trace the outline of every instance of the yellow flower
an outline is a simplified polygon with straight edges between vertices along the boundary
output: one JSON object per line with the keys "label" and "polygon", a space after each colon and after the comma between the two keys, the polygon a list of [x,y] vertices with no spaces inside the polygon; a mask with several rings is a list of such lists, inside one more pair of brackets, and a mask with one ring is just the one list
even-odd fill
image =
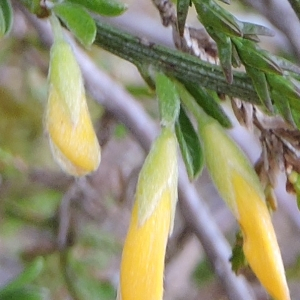
{"label": "yellow flower", "polygon": [[290,299],[289,293],[284,274],[284,269],[279,248],[277,242],[275,233],[272,224],[269,212],[265,203],[251,186],[237,173],[234,171],[232,177],[239,214],[239,221],[244,237],[243,250],[250,266],[262,284],[274,299],[281,300],[285,300]]}
{"label": "yellow flower", "polygon": [[48,78],[49,84],[48,101],[45,120],[46,129],[49,135],[50,146],[54,157],[63,170],[72,175],[79,176],[84,175],[97,169],[100,162],[100,148],[90,117],[86,101],[85,92],[81,72],[70,45],[65,41],[61,35],[55,36],[55,41],[51,49],[50,66]]}
{"label": "yellow flower", "polygon": [[257,277],[272,297],[277,300],[290,300],[289,292],[285,276],[284,268],[279,248],[269,212],[265,200],[265,196],[258,178],[250,163],[243,153],[236,145],[226,134],[223,129],[218,123],[208,116],[204,115],[203,119],[199,125],[199,131],[203,142],[206,164],[210,174],[220,194],[229,206],[240,225],[243,233],[244,239],[243,249],[246,258],[250,266]]}
{"label": "yellow flower", "polygon": [[131,221],[123,250],[120,272],[120,284],[118,295],[118,300],[161,300],[163,295],[163,282],[164,260],[168,235],[172,232],[177,195],[177,179],[178,175],[177,166],[176,139],[174,132],[170,129],[164,127],[161,134],[155,142],[145,162],[140,174],[137,187],[135,203],[133,208]]}

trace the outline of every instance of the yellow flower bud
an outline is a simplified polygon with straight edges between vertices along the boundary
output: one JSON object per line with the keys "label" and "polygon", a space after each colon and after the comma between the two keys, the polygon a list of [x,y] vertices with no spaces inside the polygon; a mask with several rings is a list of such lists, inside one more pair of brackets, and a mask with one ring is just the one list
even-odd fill
{"label": "yellow flower bud", "polygon": [[251,268],[271,296],[278,300],[289,300],[290,297],[285,275],[282,259],[274,230],[265,200],[265,196],[258,178],[252,166],[241,150],[237,146],[226,134],[221,126],[211,118],[204,116],[204,120],[199,125],[200,132],[203,143],[206,162],[207,167],[214,182],[220,194],[229,206],[240,225],[243,233],[244,239],[243,249],[246,258]]}
{"label": "yellow flower bud", "polygon": [[243,250],[250,266],[262,284],[274,299],[281,300],[286,300],[290,299],[289,292],[286,282],[284,272],[280,251],[277,242],[276,237],[271,220],[269,212],[265,203],[251,186],[247,182],[244,178],[234,171],[232,177],[239,214],[239,221],[244,237]]}
{"label": "yellow flower bud", "polygon": [[166,247],[168,236],[172,231],[177,197],[177,179],[178,175],[177,164],[176,137],[173,131],[168,128],[163,128],[161,134],[154,143],[141,171],[138,182],[135,203],[133,208],[131,221],[123,250],[120,272],[120,284],[118,294],[118,300],[161,300],[163,295],[163,280],[164,262]]}
{"label": "yellow flower bud", "polygon": [[54,157],[63,170],[72,175],[79,176],[84,175],[97,169],[100,162],[100,148],[90,117],[86,101],[85,92],[81,72],[70,45],[61,36],[57,36],[55,42],[51,49],[50,66],[48,78],[49,84],[48,101],[45,120],[46,129],[49,135],[50,146]]}

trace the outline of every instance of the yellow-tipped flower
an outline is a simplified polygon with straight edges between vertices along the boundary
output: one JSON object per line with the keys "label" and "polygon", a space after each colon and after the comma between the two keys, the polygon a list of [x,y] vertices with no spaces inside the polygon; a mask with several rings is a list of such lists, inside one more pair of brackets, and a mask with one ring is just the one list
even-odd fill
{"label": "yellow-tipped flower", "polygon": [[277,300],[290,300],[290,297],[285,275],[282,259],[274,230],[265,200],[265,196],[258,178],[250,163],[243,153],[236,145],[226,134],[221,126],[211,118],[204,116],[204,120],[199,124],[200,132],[203,141],[206,164],[212,178],[221,196],[227,203],[240,225],[243,233],[244,239],[243,250],[249,264],[255,274],[262,284],[273,298]]}
{"label": "yellow-tipped flower", "polygon": [[176,136],[172,130],[168,128],[164,128],[158,138],[156,139],[140,173],[137,187],[135,203],[133,208],[131,222],[125,242],[123,250],[120,272],[120,284],[118,294],[118,300],[161,300],[163,296],[163,280],[164,262],[166,247],[168,236],[172,231],[177,197],[177,179],[178,175],[177,164]]}
{"label": "yellow-tipped flower", "polygon": [[86,101],[85,92],[81,72],[70,45],[65,40],[62,35],[61,31],[54,18],[54,25],[55,41],[51,49],[50,66],[48,77],[49,83],[48,101],[45,121],[46,129],[49,135],[50,146],[54,157],[63,170],[72,175],[81,176],[93,171],[97,169],[100,162],[100,148],[90,117]]}

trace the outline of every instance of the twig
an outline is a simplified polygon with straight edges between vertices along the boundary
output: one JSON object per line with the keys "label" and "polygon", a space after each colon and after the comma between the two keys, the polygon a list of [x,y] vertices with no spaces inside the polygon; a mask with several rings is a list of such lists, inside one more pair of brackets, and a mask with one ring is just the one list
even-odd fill
{"label": "twig", "polygon": [[162,22],[163,25],[167,27],[167,26],[172,25],[176,22],[176,13],[174,5],[171,1],[167,0],[152,0],[153,3],[157,8],[160,14]]}
{"label": "twig", "polygon": [[102,21],[97,20],[97,34],[95,44],[112,53],[135,64],[140,65],[151,66],[179,79],[185,80],[188,78],[190,82],[233,97],[237,97],[246,101],[256,104],[260,103],[254,89],[250,78],[244,72],[233,72],[234,79],[231,85],[226,82],[223,72],[219,66],[203,61],[194,56],[151,43],[135,37],[125,32],[111,26]]}
{"label": "twig", "polygon": [[171,26],[173,33],[173,40],[175,45],[178,50],[191,54],[200,58],[205,61],[213,62],[215,64],[217,60],[217,48],[216,44],[212,38],[208,34],[204,27],[200,28],[194,28],[190,27],[185,24],[184,27],[183,32],[179,32],[178,22],[177,17],[175,6],[173,2],[169,0],[151,0],[159,12],[161,17],[162,23],[165,27]]}
{"label": "twig", "polygon": [[[231,266],[228,260],[231,252],[230,246],[213,219],[205,203],[199,196],[195,188],[189,181],[183,166],[180,170],[179,183],[180,205],[185,218],[201,242],[206,253],[228,295],[231,300],[251,300],[255,299],[250,290],[247,284],[242,277],[236,277],[231,270]],[[129,94],[120,86],[99,69],[89,57],[78,47],[74,46],[74,50],[85,80],[88,93],[98,102],[114,115],[114,117],[126,125],[145,151],[149,151],[152,142],[157,132],[157,126],[153,121],[145,112],[142,106]],[[142,46],[135,38],[122,34],[114,38],[114,33],[119,32],[111,27],[101,23],[98,27],[99,32],[98,43],[108,38],[108,42],[105,43],[107,48],[114,49],[108,45],[117,43],[117,49],[122,50],[118,47],[124,47],[125,57],[131,61],[130,56],[130,45]],[[154,51],[149,45],[143,48],[144,50],[133,52],[136,56],[141,55],[139,59],[146,58],[149,50],[152,55],[152,60],[156,59],[158,63],[165,59],[168,61],[166,56],[170,50],[159,47],[155,47],[156,50],[160,50],[162,56]],[[43,32],[40,36],[41,40],[50,35],[49,30],[43,24],[33,16],[28,16],[35,28],[39,28],[39,33]],[[182,61],[178,57],[173,63],[181,65]],[[190,66],[198,59],[190,58],[189,62]],[[247,91],[253,93],[250,84]],[[176,56],[176,52],[172,51],[171,56]],[[200,70],[201,63],[196,67]]]}
{"label": "twig", "polygon": [[57,244],[58,250],[62,251],[68,247],[68,240],[70,232],[71,214],[71,204],[72,198],[73,200],[75,196],[78,191],[78,187],[77,182],[75,182],[64,195],[60,203],[59,212],[59,224],[57,238]]}

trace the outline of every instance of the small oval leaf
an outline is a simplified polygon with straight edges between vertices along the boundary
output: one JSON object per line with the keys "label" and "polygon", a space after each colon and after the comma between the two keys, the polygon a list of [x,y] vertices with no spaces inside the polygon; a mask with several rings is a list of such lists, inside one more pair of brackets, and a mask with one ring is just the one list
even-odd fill
{"label": "small oval leaf", "polygon": [[68,0],[68,2],[70,2],[81,5],[87,9],[98,14],[105,16],[111,16],[109,17],[121,15],[123,13],[127,10],[127,5],[124,4],[116,0]]}
{"label": "small oval leaf", "polygon": [[194,179],[199,175],[202,170],[204,162],[202,149],[199,138],[191,122],[182,107],[181,107],[178,119],[177,119],[175,127],[177,139],[180,147],[181,152],[186,168],[190,180]]}
{"label": "small oval leaf", "polygon": [[70,3],[62,3],[54,6],[53,9],[54,13],[60,18],[67,27],[84,46],[87,47],[91,45],[94,42],[96,34],[96,27],[95,22],[86,10],[80,6]]}

